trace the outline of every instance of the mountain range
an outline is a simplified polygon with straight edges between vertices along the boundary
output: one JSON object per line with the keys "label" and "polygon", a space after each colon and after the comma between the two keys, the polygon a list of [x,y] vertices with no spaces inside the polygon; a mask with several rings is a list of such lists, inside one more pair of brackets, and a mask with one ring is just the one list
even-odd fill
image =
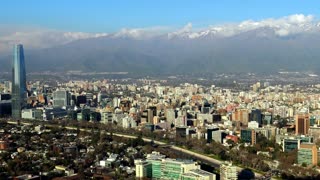
{"label": "mountain range", "polygon": [[[77,40],[64,44],[46,48],[38,49],[25,49],[26,68],[28,72],[54,71],[59,72],[72,71],[95,72],[123,72],[149,74],[184,74],[193,73],[195,74],[243,72],[264,73],[272,73],[280,71],[307,71],[315,73],[320,72],[320,28],[319,24],[312,21],[303,21],[299,22],[299,18],[291,22],[289,17],[284,21],[279,19],[276,23],[266,20],[262,22],[247,21],[236,25],[227,25],[219,27],[213,27],[195,32],[191,30],[192,25],[188,24],[183,28],[174,32],[158,34],[150,36],[144,36],[144,31],[131,31],[129,30],[97,37]],[[11,63],[11,55],[2,55],[0,58],[0,71],[11,71]]]}

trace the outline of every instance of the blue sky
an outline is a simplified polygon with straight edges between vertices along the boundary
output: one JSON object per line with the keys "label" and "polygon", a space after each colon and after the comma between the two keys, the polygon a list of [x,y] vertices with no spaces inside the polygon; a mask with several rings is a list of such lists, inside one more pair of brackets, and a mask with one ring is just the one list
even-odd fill
{"label": "blue sky", "polygon": [[183,26],[189,22],[191,22],[195,28],[218,24],[233,22],[238,22],[250,19],[255,20],[259,20],[269,18],[277,18],[293,14],[311,14],[318,18],[320,6],[318,1],[288,0],[223,0],[219,1],[213,0],[120,0],[23,0],[1,0],[0,7],[0,24],[5,25],[16,25],[41,27],[66,31],[97,32],[114,32],[124,28],[137,28],[158,26],[179,27]]}

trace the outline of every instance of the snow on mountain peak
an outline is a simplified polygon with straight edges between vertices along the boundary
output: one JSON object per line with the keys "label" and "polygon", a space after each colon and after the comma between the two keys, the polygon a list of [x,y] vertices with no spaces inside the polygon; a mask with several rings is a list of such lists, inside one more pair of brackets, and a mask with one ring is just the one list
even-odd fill
{"label": "snow on mountain peak", "polygon": [[320,23],[316,23],[312,15],[295,14],[293,15],[287,16],[277,19],[271,18],[258,21],[251,20],[247,20],[239,23],[222,25],[218,26],[209,26],[211,27],[196,32],[192,31],[192,25],[193,24],[189,23],[181,29],[171,33],[168,33],[168,39],[177,38],[188,38],[192,39],[197,38],[206,37],[210,35],[210,37],[227,37],[236,35],[241,33],[259,29],[264,28],[269,28],[273,29],[275,34],[279,36],[286,36],[299,33],[311,31],[317,31],[320,27]]}

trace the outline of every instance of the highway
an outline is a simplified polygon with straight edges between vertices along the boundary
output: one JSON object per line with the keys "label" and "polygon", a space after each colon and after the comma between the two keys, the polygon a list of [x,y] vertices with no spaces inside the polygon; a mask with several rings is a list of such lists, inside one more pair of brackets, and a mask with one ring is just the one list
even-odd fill
{"label": "highway", "polygon": [[[224,162],[211,157],[185,149],[174,145],[171,145],[167,147],[169,148],[184,153],[193,157],[196,159],[210,163],[213,167],[218,168]],[[133,139],[137,138],[137,136],[118,133],[113,133],[114,137],[115,136],[126,138]],[[170,145],[164,142],[153,140],[149,138],[142,138],[145,142],[149,142],[153,141],[155,144],[160,145]],[[263,179],[263,174],[256,172],[254,172],[255,174],[256,179]],[[61,127],[61,125],[55,124],[46,124],[45,126],[50,128],[55,127]],[[77,127],[66,126],[65,128],[69,130],[77,130]],[[82,128],[78,129],[81,131],[91,132],[91,129],[87,128],[88,129]],[[7,121],[9,125],[10,124],[18,124],[17,121]],[[26,125],[31,125],[34,123],[25,122],[21,122],[21,124]],[[243,170],[243,168],[237,166],[237,171],[239,172]],[[110,134],[109,132],[105,132],[106,134]]]}

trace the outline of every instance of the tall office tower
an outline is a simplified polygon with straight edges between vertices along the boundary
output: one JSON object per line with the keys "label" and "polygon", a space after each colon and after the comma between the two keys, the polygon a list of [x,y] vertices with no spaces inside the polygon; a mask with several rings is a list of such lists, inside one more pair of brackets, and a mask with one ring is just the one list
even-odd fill
{"label": "tall office tower", "polygon": [[24,57],[23,46],[20,44],[14,46],[13,69],[12,68],[13,73],[12,88],[12,117],[15,119],[20,119],[21,117],[21,112],[22,108],[26,105],[27,92],[26,85],[26,79],[25,62]]}
{"label": "tall office tower", "polygon": [[295,124],[296,134],[299,135],[304,135],[308,134],[309,129],[310,125],[309,120],[310,122],[309,114],[307,113],[305,114],[296,114],[295,117]]}

